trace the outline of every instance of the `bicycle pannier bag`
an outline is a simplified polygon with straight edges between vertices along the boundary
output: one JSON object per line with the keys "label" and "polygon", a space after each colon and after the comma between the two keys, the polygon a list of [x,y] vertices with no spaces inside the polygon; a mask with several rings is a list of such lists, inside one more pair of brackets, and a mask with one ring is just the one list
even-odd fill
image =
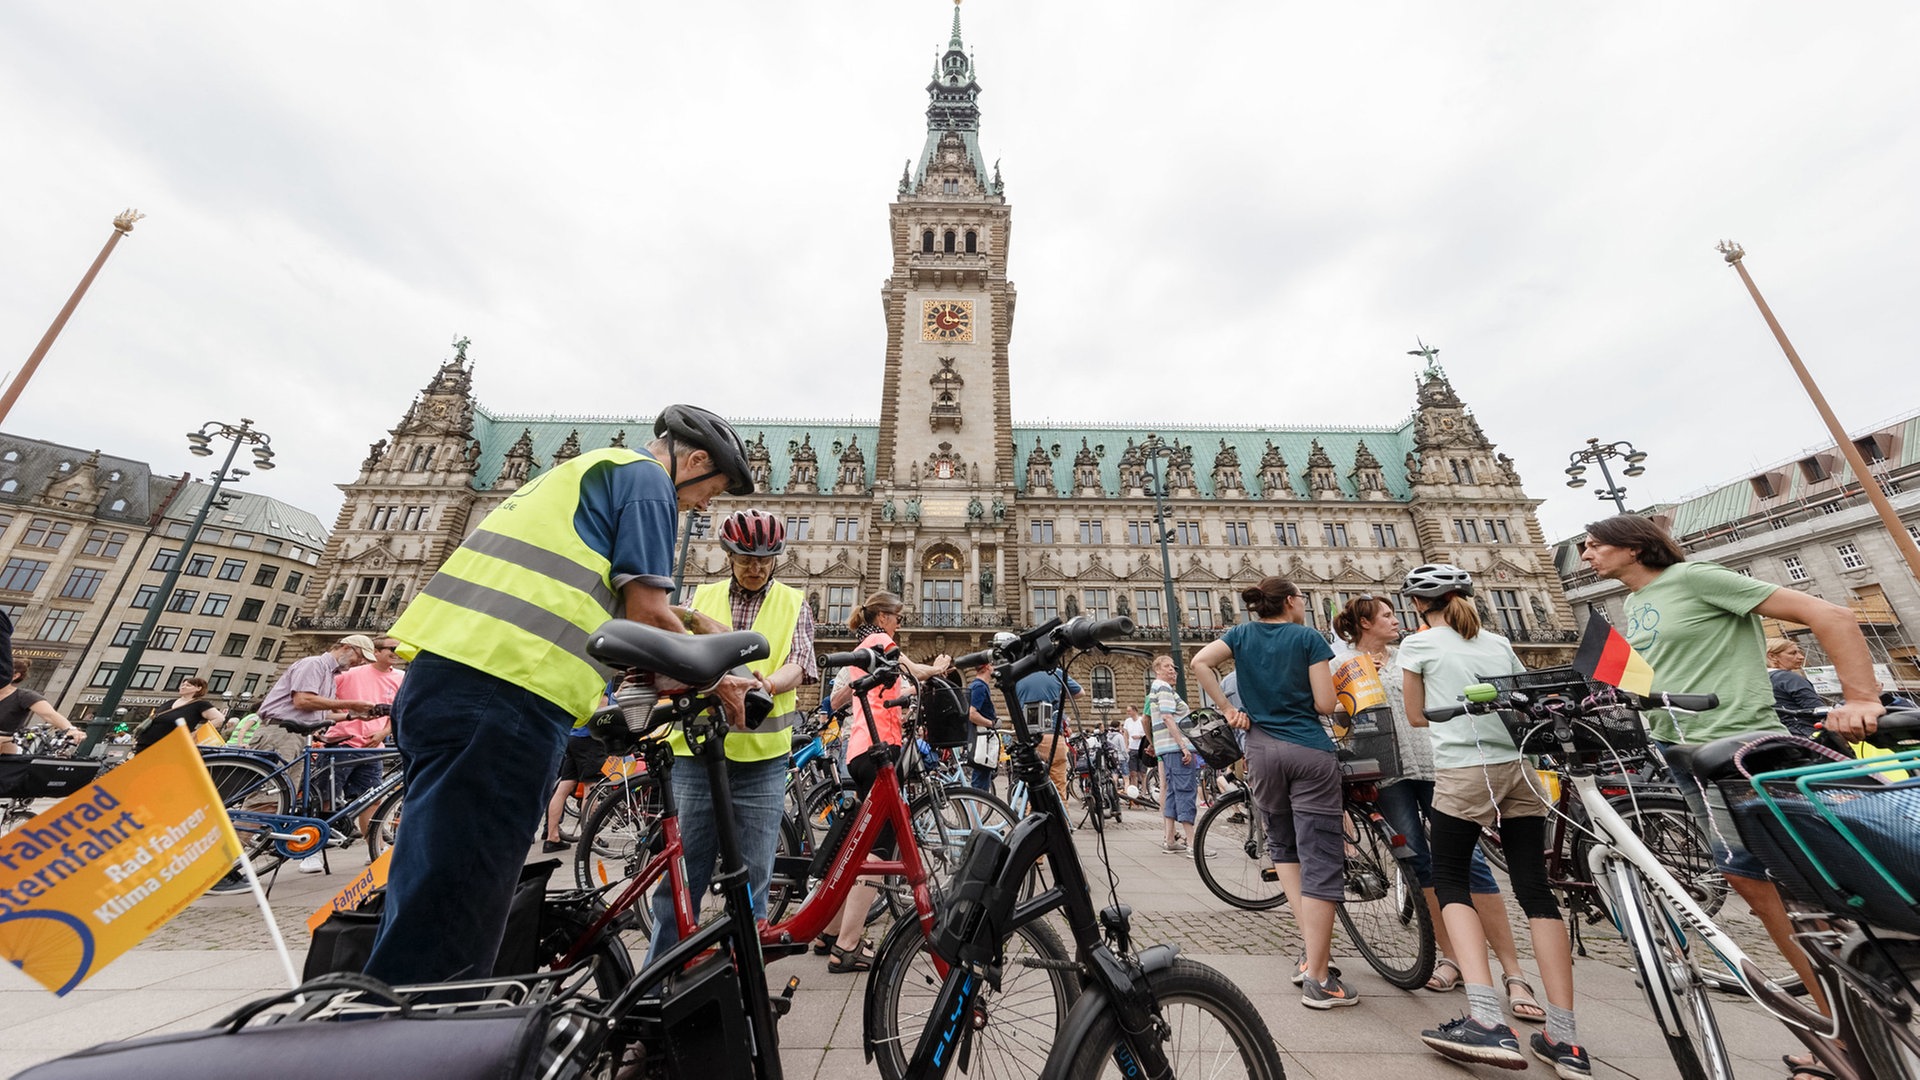
{"label": "bicycle pannier bag", "polygon": [[1181,729],[1207,766],[1216,769],[1225,769],[1242,759],[1243,754],[1234,730],[1223,715],[1213,709],[1200,709],[1191,713],[1180,721]]}
{"label": "bicycle pannier bag", "polygon": [[978,734],[974,737],[970,755],[970,763],[978,767],[988,769],[995,769],[999,768],[1002,749],[1000,735],[991,731]]}
{"label": "bicycle pannier bag", "polygon": [[920,713],[924,737],[930,746],[937,748],[955,748],[968,744],[972,727],[968,720],[969,704],[964,690],[957,684],[944,678],[932,678],[923,682],[920,689],[921,696]]}

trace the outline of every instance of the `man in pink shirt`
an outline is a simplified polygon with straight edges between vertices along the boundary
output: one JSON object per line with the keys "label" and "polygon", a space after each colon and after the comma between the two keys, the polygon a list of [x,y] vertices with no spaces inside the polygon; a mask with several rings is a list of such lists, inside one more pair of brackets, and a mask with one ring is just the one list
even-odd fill
{"label": "man in pink shirt", "polygon": [[[335,696],[342,699],[391,706],[405,673],[394,666],[397,641],[389,636],[375,639],[372,661],[338,673],[335,677]],[[343,763],[336,766],[337,780],[344,797],[350,801],[376,786],[382,778],[382,763],[370,753],[367,761]],[[382,716],[365,726],[366,739],[360,741],[365,745],[378,748],[390,734],[390,723]],[[301,873],[318,873],[324,869],[324,861],[317,851],[297,866]],[[365,836],[377,804],[371,803],[355,816],[360,836]],[[341,755],[350,759],[361,755]]]}

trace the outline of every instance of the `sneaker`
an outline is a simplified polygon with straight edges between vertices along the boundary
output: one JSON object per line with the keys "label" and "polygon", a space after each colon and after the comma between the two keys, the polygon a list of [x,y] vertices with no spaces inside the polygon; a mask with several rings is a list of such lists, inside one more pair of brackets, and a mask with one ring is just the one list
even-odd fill
{"label": "sneaker", "polygon": [[1162,848],[1163,852],[1171,854],[1183,854],[1186,850],[1185,846],[1180,844],[1169,844],[1163,843]]}
{"label": "sneaker", "polygon": [[[1290,981],[1296,986],[1303,986],[1307,981],[1308,965],[1303,956],[1297,958],[1294,972]],[[1330,979],[1337,979],[1342,975],[1340,970],[1336,965],[1328,964],[1328,974]]]}
{"label": "sneaker", "polygon": [[1481,1024],[1467,1015],[1440,1025],[1438,1029],[1421,1031],[1421,1040],[1430,1048],[1450,1059],[1463,1062],[1487,1064],[1513,1070],[1525,1070],[1528,1066],[1525,1056],[1521,1053],[1517,1036],[1511,1027],[1504,1024],[1489,1026]]}
{"label": "sneaker", "polygon": [[567,850],[572,846],[563,840],[548,840],[543,842],[542,847],[542,853],[549,854]]}
{"label": "sneaker", "polygon": [[1583,1080],[1591,1076],[1591,1066],[1587,1053],[1579,1045],[1555,1043],[1542,1032],[1535,1032],[1530,1040],[1533,1054],[1540,1060],[1554,1067],[1558,1076],[1566,1080]]}
{"label": "sneaker", "polygon": [[1330,969],[1328,981],[1324,984],[1305,978],[1302,983],[1302,1004],[1307,1007],[1321,1010],[1358,1005],[1360,999]]}
{"label": "sneaker", "polygon": [[304,874],[321,873],[326,869],[323,855],[316,853],[306,857],[297,866],[297,871]]}

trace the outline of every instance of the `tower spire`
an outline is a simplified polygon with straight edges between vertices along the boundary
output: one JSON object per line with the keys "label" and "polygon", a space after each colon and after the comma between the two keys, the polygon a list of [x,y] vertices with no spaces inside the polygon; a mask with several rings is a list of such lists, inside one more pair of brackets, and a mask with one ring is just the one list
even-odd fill
{"label": "tower spire", "polygon": [[961,0],[954,0],[954,8],[953,21],[949,45],[949,49],[959,49],[963,48],[960,14]]}
{"label": "tower spire", "polygon": [[931,81],[927,86],[930,102],[927,111],[927,138],[911,183],[904,190],[920,191],[927,182],[929,168],[938,164],[972,174],[972,185],[979,194],[999,195],[999,184],[990,178],[978,142],[979,116],[978,96],[981,92],[973,60],[966,52],[961,28],[959,0],[955,0],[954,14],[949,42],[937,59]]}

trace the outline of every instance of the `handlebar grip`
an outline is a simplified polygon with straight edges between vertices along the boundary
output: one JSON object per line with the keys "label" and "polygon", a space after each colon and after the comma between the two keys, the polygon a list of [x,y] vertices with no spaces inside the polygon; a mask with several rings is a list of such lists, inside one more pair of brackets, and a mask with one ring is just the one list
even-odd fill
{"label": "handlebar grip", "polygon": [[992,649],[986,649],[971,653],[962,655],[953,659],[953,663],[956,669],[969,669],[978,667],[992,661]]}
{"label": "handlebar grip", "polygon": [[883,651],[870,648],[860,648],[848,652],[830,653],[820,659],[820,666],[828,668],[859,667],[866,670],[871,670],[897,654],[897,650]]}
{"label": "handlebar grip", "polygon": [[1440,706],[1424,709],[1423,714],[1430,723],[1445,722],[1466,714],[1471,710],[1465,705],[1458,706]]}
{"label": "handlebar grip", "polygon": [[1657,693],[1643,699],[1648,708],[1664,708],[1671,707],[1690,712],[1704,712],[1717,708],[1719,700],[1716,694]]}
{"label": "handlebar grip", "polygon": [[899,697],[888,699],[883,699],[880,704],[885,708],[894,708],[911,702],[913,695],[907,694]]}
{"label": "handlebar grip", "polygon": [[1132,632],[1134,624],[1130,617],[1122,616],[1096,621],[1087,616],[1079,616],[1060,627],[1058,633],[1063,642],[1075,649],[1087,650],[1105,641],[1125,637]]}

